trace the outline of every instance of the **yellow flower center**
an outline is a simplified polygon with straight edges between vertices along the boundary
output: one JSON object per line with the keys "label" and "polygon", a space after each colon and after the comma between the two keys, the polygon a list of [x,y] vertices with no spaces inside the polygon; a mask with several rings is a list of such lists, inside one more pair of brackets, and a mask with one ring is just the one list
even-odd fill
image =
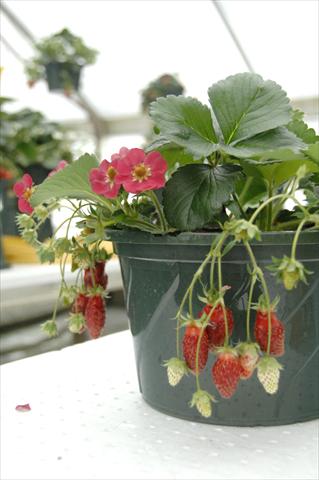
{"label": "yellow flower center", "polygon": [[30,198],[32,194],[32,188],[28,188],[24,191],[23,195],[23,198],[28,201],[29,201]]}
{"label": "yellow flower center", "polygon": [[106,173],[107,181],[112,184],[114,184],[114,180],[117,174],[117,170],[113,167],[109,167]]}
{"label": "yellow flower center", "polygon": [[136,181],[141,182],[145,180],[150,176],[151,176],[151,168],[147,166],[146,167],[144,163],[141,163],[134,167],[132,174],[133,180]]}

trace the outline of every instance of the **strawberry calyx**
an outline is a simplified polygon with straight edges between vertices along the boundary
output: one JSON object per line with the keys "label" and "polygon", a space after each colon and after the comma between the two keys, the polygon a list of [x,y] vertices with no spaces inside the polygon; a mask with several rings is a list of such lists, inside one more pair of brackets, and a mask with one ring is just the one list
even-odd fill
{"label": "strawberry calyx", "polygon": [[262,371],[263,371],[269,368],[275,368],[281,370],[284,368],[278,361],[275,357],[268,355],[263,355],[265,356],[261,357],[258,363],[258,369]]}
{"label": "strawberry calyx", "polygon": [[261,354],[261,350],[259,344],[256,342],[241,342],[237,344],[235,348],[237,351],[239,356],[247,352],[256,352],[259,354]]}
{"label": "strawberry calyx", "polygon": [[205,305],[209,305],[215,308],[219,303],[222,303],[225,294],[230,288],[231,290],[231,286],[227,285],[223,285],[220,291],[213,288],[204,291],[204,296],[200,296],[198,297],[200,301],[204,303]]}
{"label": "strawberry calyx", "polygon": [[225,355],[230,355],[238,358],[239,354],[236,347],[233,347],[229,345],[226,346],[223,346],[214,348],[213,353],[218,356]]}
{"label": "strawberry calyx", "polygon": [[[268,308],[267,301],[264,295],[263,294],[259,297],[257,305],[256,303],[252,305],[252,309],[256,310],[265,315],[268,313]],[[280,300],[280,296],[276,296],[272,302],[271,301],[269,306],[271,313],[276,311],[277,306]]]}
{"label": "strawberry calyx", "polygon": [[242,241],[248,241],[254,239],[261,240],[261,236],[259,228],[254,224],[244,219],[236,219],[238,220],[233,220],[226,222],[224,226],[225,230],[234,236],[235,240],[239,242]]}
{"label": "strawberry calyx", "polygon": [[86,328],[86,324],[85,319],[83,313],[71,313],[69,318],[68,325],[69,330],[71,333],[75,333],[79,334],[83,333]]}
{"label": "strawberry calyx", "polygon": [[302,263],[294,258],[285,255],[280,259],[272,257],[272,264],[269,268],[279,279],[283,284],[286,290],[291,290],[298,286],[299,280],[307,284],[307,280],[306,276],[312,273],[305,268]]}
{"label": "strawberry calyx", "polygon": [[85,295],[89,297],[94,296],[100,296],[105,297],[106,295],[105,289],[101,286],[99,285],[94,286],[96,287],[91,287],[87,289]]}
{"label": "strawberry calyx", "polygon": [[203,318],[203,316],[200,317],[195,319],[195,318],[189,316],[187,317],[182,317],[182,321],[180,325],[182,327],[190,328],[192,327],[195,329],[200,329],[200,330],[205,326],[204,324],[206,320],[206,318]]}

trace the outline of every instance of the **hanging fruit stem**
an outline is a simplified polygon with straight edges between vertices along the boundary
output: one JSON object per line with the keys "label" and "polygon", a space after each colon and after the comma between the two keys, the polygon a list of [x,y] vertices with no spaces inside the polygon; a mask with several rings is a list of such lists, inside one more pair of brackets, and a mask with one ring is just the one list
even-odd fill
{"label": "hanging fruit stem", "polygon": [[248,343],[250,343],[251,339],[250,332],[250,324],[251,308],[253,293],[255,284],[257,279],[256,277],[256,273],[254,271],[251,276],[250,287],[249,291],[247,307],[246,318],[246,338]]}
{"label": "hanging fruit stem", "polygon": [[261,283],[265,299],[267,311],[268,325],[268,332],[267,351],[267,355],[271,354],[270,353],[271,339],[272,334],[271,317],[271,305],[268,287],[264,277],[263,271],[261,269],[258,265],[255,256],[249,243],[246,240],[244,243],[248,253],[254,270]]}

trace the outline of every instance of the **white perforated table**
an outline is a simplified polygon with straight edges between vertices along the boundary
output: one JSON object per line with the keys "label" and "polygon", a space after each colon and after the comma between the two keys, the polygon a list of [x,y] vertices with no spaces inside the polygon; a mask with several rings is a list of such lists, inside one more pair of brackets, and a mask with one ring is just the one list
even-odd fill
{"label": "white perforated table", "polygon": [[[318,421],[281,427],[254,428],[216,427],[172,418],[151,409],[143,400],[138,390],[131,339],[128,331],[57,351],[1,366],[1,480],[25,480],[136,479],[279,479],[305,480],[318,478]],[[22,413],[15,410],[16,405],[30,403],[31,411]]]}

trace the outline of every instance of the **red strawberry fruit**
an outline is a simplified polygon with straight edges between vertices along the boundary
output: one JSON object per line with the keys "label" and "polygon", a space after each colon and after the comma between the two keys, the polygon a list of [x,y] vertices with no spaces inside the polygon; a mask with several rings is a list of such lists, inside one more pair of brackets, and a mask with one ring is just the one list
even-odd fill
{"label": "red strawberry fruit", "polygon": [[224,398],[230,398],[235,393],[238,383],[240,379],[241,369],[238,356],[236,351],[230,347],[221,348],[218,354],[217,359],[213,366],[212,371],[212,377],[215,385],[220,394]]}
{"label": "red strawberry fruit", "polygon": [[89,297],[85,295],[82,293],[78,293],[73,304],[71,309],[72,313],[83,313],[84,315],[88,300]]}
{"label": "red strawberry fruit", "polygon": [[105,306],[104,299],[100,294],[96,294],[89,297],[85,311],[85,317],[87,328],[91,337],[95,339],[99,337],[104,326],[105,322]]}
{"label": "red strawberry fruit", "polygon": [[[275,312],[271,310],[271,332],[270,351],[270,355],[276,356],[280,356],[284,355],[285,351],[285,328],[282,322],[278,318]],[[258,309],[257,311],[255,324],[254,328],[254,332],[255,338],[259,345],[262,351],[266,352],[268,343],[268,314],[266,310]]]}
{"label": "red strawberry fruit", "polygon": [[[192,372],[196,373],[196,355],[197,347],[202,328],[193,323],[187,325],[183,339],[183,353],[185,361],[188,367]],[[201,339],[199,351],[198,362],[198,366],[199,372],[205,368],[207,362],[209,349],[208,344],[208,336],[206,331],[204,331]]]}
{"label": "red strawberry fruit", "polygon": [[[217,347],[223,346],[225,339],[225,325],[224,314],[223,309],[221,304],[218,304],[211,314],[212,305],[207,304],[200,313],[201,316],[204,312],[205,313],[210,316],[210,319],[206,329],[208,335],[209,343],[209,348],[213,349]],[[231,336],[234,326],[233,314],[231,309],[225,307],[228,329],[228,335]]]}
{"label": "red strawberry fruit", "polygon": [[259,348],[258,344],[245,342],[240,344],[236,348],[239,355],[239,361],[241,369],[240,378],[243,379],[247,379],[251,377],[253,373],[259,359]]}
{"label": "red strawberry fruit", "polygon": [[[108,278],[106,274],[104,274],[105,262],[95,262],[94,267],[85,269],[84,272],[84,284],[86,288],[92,288],[96,286],[102,286],[103,289],[106,289],[108,281]],[[93,282],[92,275],[93,274],[94,281]]]}

